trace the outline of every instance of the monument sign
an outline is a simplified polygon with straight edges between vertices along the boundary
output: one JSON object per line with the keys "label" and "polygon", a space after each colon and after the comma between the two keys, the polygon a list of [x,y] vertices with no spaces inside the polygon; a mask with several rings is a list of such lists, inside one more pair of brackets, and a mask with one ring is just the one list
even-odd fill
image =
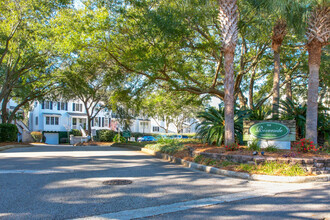
{"label": "monument sign", "polygon": [[243,140],[248,142],[253,140],[258,139],[261,148],[266,148],[267,146],[274,145],[280,149],[290,149],[291,145],[291,141],[296,141],[296,125],[294,120],[290,120],[280,121],[268,120],[270,121],[244,121],[243,130]]}

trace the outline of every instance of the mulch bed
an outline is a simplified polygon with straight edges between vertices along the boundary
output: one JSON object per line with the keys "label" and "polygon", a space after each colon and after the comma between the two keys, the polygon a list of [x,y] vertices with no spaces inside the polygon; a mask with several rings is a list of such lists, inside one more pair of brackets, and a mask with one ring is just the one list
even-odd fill
{"label": "mulch bed", "polygon": [[[187,146],[191,147],[198,151],[202,152],[211,153],[219,153],[227,155],[251,155],[251,157],[253,153],[254,152],[247,149],[249,147],[245,146],[240,146],[240,149],[236,151],[226,151],[224,146],[218,147],[220,146],[212,146],[205,144],[189,144],[185,146]],[[292,157],[314,158],[312,157],[330,158],[330,155],[325,152],[320,151],[316,152],[311,152],[305,153],[299,152],[294,148],[290,150],[286,150],[280,149],[276,152],[267,152],[262,149],[260,151],[264,151],[264,156],[266,156],[278,158],[285,158],[289,156],[287,155],[295,155]],[[260,156],[260,152],[259,153]]]}

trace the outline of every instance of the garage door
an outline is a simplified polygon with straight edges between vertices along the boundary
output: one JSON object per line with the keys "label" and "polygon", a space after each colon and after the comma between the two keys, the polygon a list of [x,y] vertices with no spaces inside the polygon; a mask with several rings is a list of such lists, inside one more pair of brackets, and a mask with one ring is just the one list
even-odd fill
{"label": "garage door", "polygon": [[46,139],[45,143],[50,144],[59,144],[59,134],[57,133],[44,133],[44,135]]}

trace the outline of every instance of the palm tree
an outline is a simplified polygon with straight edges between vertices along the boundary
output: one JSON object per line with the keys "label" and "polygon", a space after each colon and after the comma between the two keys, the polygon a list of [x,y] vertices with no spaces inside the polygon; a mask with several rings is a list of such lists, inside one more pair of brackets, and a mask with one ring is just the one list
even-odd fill
{"label": "palm tree", "polygon": [[279,87],[280,81],[280,69],[281,71],[280,55],[282,43],[287,33],[287,29],[293,30],[295,33],[300,35],[303,31],[303,23],[302,19],[304,12],[304,7],[305,5],[301,3],[301,0],[261,0],[257,1],[253,0],[249,0],[249,3],[260,12],[266,12],[269,16],[271,20],[275,15],[276,21],[273,27],[272,36],[272,49],[274,53],[274,70],[272,96],[272,114],[274,119],[278,119],[279,115],[279,109],[280,91]]}
{"label": "palm tree", "polygon": [[219,20],[221,31],[222,49],[224,53],[225,84],[224,85],[225,95],[224,99],[225,107],[225,145],[231,144],[235,142],[234,131],[234,67],[233,62],[238,33],[237,26],[238,17],[236,0],[219,0]]}
{"label": "palm tree", "polygon": [[308,39],[307,46],[309,57],[309,71],[308,94],[307,108],[306,123],[306,138],[307,138],[317,143],[317,127],[318,97],[319,77],[319,73],[321,58],[321,50],[323,46],[329,44],[328,40],[330,35],[330,9],[329,4],[324,3],[323,5],[319,5],[313,10],[311,14],[308,22],[308,26],[306,34]]}
{"label": "palm tree", "polygon": [[279,92],[280,74],[280,66],[281,68],[280,59],[280,52],[282,43],[285,36],[287,32],[286,29],[286,21],[282,19],[278,19],[273,29],[272,42],[272,47],[274,54],[274,68],[273,89],[273,96],[272,105],[273,117],[274,119],[278,119],[279,109],[278,110],[279,101],[280,97],[279,96],[280,90]]}
{"label": "palm tree", "polygon": [[[217,109],[213,107],[209,107],[204,111],[199,113],[197,117],[201,119],[201,123],[197,125],[197,134],[203,140],[209,144],[213,144],[214,143],[219,146],[225,141],[225,112],[224,108]],[[237,142],[241,142],[243,137],[242,138],[243,128],[243,119],[248,118],[251,112],[247,110],[240,110],[236,109],[234,119],[234,132]]]}

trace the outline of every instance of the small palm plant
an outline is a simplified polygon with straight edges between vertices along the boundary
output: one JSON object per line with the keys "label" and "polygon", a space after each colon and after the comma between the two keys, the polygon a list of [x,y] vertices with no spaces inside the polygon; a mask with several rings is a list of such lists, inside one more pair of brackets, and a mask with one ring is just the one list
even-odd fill
{"label": "small palm plant", "polygon": [[266,120],[269,116],[270,118],[271,112],[271,111],[268,106],[261,106],[261,107],[253,109],[254,110],[250,110],[249,120]]}
{"label": "small palm plant", "polygon": [[306,110],[307,110],[306,104],[302,105],[300,105],[296,103],[292,100],[288,98],[285,100],[280,100],[280,104],[279,106],[281,113],[281,120],[295,120],[296,122],[296,138],[299,139],[303,138],[305,135],[306,114]]}
{"label": "small palm plant", "polygon": [[[224,112],[224,108],[217,109],[213,107],[209,107],[204,111],[199,113],[197,117],[201,119],[201,123],[197,125],[197,135],[200,136],[204,143],[215,144],[219,146],[224,142],[225,126]],[[246,110],[235,110],[234,125],[235,135],[235,139],[241,140],[243,131],[243,119],[249,116],[249,112]]]}

